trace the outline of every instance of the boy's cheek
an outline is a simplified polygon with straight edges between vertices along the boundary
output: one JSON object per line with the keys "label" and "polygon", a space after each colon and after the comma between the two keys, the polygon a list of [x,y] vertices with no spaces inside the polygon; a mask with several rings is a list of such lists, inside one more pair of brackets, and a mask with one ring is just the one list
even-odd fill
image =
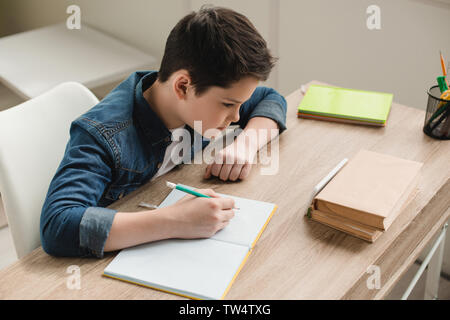
{"label": "boy's cheek", "polygon": [[202,135],[206,138],[210,139],[218,137],[222,134],[222,131],[218,129],[217,128],[221,125],[216,123],[210,124],[206,123],[208,124],[203,123],[202,126]]}
{"label": "boy's cheek", "polygon": [[195,131],[199,133],[203,136],[209,139],[213,137],[217,137],[221,131],[216,129],[222,126],[226,123],[226,116],[223,115],[216,110],[211,109],[213,108],[205,109],[197,108],[199,109],[192,110],[193,112],[187,115],[188,120],[186,121],[188,125],[192,127]]}

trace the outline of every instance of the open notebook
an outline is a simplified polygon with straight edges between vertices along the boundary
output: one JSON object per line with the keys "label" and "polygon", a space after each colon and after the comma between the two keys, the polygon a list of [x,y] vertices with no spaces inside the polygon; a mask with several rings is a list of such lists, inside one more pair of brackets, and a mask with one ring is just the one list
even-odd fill
{"label": "open notebook", "polygon": [[[234,198],[236,207],[241,209],[235,211],[235,217],[230,221],[229,225],[210,238],[189,240],[181,239],[169,239],[146,244],[122,250],[104,270],[104,275],[110,277],[130,282],[194,299],[223,299],[227,293],[270,219],[277,208],[275,204],[220,194],[219,195]],[[187,194],[174,188],[159,207],[164,207],[174,203]]]}

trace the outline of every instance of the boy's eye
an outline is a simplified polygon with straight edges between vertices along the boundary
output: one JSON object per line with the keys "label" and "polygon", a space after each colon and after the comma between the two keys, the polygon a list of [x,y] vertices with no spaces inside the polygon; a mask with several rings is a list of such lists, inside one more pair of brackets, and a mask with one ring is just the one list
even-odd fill
{"label": "boy's eye", "polygon": [[230,107],[234,106],[234,104],[230,103],[224,103],[222,104],[226,107]]}

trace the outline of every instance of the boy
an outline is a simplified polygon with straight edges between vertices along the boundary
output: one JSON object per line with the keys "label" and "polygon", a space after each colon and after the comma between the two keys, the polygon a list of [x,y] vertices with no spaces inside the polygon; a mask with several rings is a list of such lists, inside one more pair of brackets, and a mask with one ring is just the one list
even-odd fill
{"label": "boy", "polygon": [[[204,177],[218,176],[222,181],[244,179],[249,173],[250,161],[260,148],[268,142],[267,138],[245,139],[246,130],[265,129],[285,130],[286,104],[284,98],[272,89],[256,86],[267,79],[274,63],[264,40],[245,16],[224,8],[203,8],[198,12],[187,15],[174,27],[168,38],[159,72],[136,72],[120,84],[99,103],[72,123],[68,142],[63,159],[52,181],[42,210],[40,229],[42,246],[48,254],[59,256],[90,256],[103,257],[104,253],[152,241],[171,238],[200,238],[209,237],[226,226],[233,217],[233,199],[219,197],[210,189],[200,190],[213,198],[185,197],[172,206],[156,210],[140,212],[119,212],[105,207],[150,180],[168,171],[179,163],[174,163],[171,153],[176,142],[172,140],[174,130],[185,128],[192,132],[195,121],[202,121],[202,136],[209,129],[224,129],[231,124],[237,124],[244,130],[223,153],[224,157],[231,148],[240,146],[240,150],[225,165],[217,161],[207,166]],[[237,160],[248,159],[245,164]]]}

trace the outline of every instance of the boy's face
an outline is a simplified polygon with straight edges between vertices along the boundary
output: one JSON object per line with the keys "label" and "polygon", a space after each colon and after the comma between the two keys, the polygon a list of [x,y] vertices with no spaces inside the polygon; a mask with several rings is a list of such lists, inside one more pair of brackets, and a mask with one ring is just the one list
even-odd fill
{"label": "boy's face", "polygon": [[194,90],[188,90],[186,94],[182,109],[181,107],[183,121],[194,129],[194,121],[202,121],[202,130],[201,134],[207,138],[211,138],[211,131],[205,135],[205,131],[209,129],[214,129],[223,130],[230,125],[231,122],[235,122],[239,120],[239,111],[241,104],[250,98],[257,86],[259,82],[256,78],[251,77],[247,77],[235,82],[230,88],[215,87],[211,87],[205,92],[199,96],[196,96]]}

